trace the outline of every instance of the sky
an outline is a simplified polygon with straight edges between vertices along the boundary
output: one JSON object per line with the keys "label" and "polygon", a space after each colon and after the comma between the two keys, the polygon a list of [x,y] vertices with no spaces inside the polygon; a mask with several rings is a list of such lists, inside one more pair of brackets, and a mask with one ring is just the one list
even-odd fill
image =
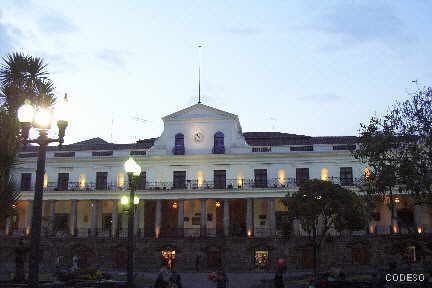
{"label": "sky", "polygon": [[[276,131],[314,136],[357,135],[361,123],[365,123],[372,115],[382,115],[396,101],[404,100],[419,86],[432,86],[432,39],[429,34],[432,29],[432,2],[424,0],[410,1],[330,1],[270,1],[196,1],[120,1],[0,0],[0,58],[16,51],[44,58],[58,96],[69,93],[71,118],[65,141],[70,143],[96,137],[117,143],[132,143],[139,139],[158,137],[163,129],[162,117],[197,103],[198,85],[198,66],[201,65],[201,95],[204,104],[238,115],[244,132],[257,131]],[[203,45],[200,53],[197,45]]]}

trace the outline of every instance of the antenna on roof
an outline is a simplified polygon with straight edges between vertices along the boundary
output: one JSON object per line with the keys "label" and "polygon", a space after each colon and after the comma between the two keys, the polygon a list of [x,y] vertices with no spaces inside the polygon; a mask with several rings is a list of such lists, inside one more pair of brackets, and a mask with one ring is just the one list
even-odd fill
{"label": "antenna on roof", "polygon": [[199,71],[198,88],[198,104],[201,104],[201,95],[200,78],[200,74],[201,58],[201,54],[202,56],[201,51],[202,45],[200,44],[198,45],[199,59],[199,69],[198,73]]}

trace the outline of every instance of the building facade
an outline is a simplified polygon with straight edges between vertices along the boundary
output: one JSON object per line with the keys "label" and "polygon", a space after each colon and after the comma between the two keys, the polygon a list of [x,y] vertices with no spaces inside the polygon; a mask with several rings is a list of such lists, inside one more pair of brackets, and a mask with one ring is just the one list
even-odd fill
{"label": "building facade", "polygon": [[[59,237],[85,237],[120,238],[127,235],[127,216],[120,204],[120,198],[128,193],[128,180],[123,166],[128,157],[133,157],[142,168],[136,194],[140,199],[135,215],[135,233],[138,239],[160,239],[217,238],[221,237],[258,238],[279,237],[305,234],[298,223],[291,224],[287,223],[286,208],[279,200],[297,190],[302,181],[315,178],[332,181],[354,190],[355,184],[369,169],[353,158],[350,151],[356,147],[356,136],[332,137],[315,137],[275,132],[255,132],[243,133],[238,116],[201,104],[196,104],[173,114],[163,117],[164,129],[159,138],[141,140],[133,144],[112,144],[98,138],[60,147],[50,146],[47,153],[46,173],[44,178],[43,231],[47,236],[55,234]],[[30,229],[37,154],[37,147],[28,147],[18,154],[19,163],[12,172],[21,193],[21,200],[18,205],[18,216],[8,220],[5,229],[6,235],[27,235]],[[407,209],[409,200],[402,196],[395,199],[399,214],[412,219],[412,227],[422,233],[432,232],[432,214],[429,208],[418,206],[414,209]],[[406,228],[391,224],[391,214],[385,202],[377,210],[368,231],[358,231],[362,233],[388,234],[392,232],[402,232]],[[165,250],[166,258],[174,257],[171,250]],[[259,251],[265,260],[267,251]]]}

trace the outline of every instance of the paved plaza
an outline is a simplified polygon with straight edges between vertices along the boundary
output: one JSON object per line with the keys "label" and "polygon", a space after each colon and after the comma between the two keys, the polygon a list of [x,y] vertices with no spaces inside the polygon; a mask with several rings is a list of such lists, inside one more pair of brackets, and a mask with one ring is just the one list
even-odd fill
{"label": "paved plaza", "polygon": [[[259,285],[263,283],[262,281],[267,282],[274,278],[274,273],[227,273],[229,281],[229,288],[243,288],[241,287],[250,288],[256,288],[260,287],[265,288],[274,286],[267,286]],[[203,273],[197,273],[192,272],[188,273],[178,273],[181,275],[183,287],[188,288],[211,288],[216,287],[216,284],[208,279],[209,272]],[[144,279],[156,279],[158,273],[145,273],[141,274]],[[152,287],[150,286],[143,285],[142,288]],[[302,286],[295,286],[288,286],[291,287],[303,287]]]}

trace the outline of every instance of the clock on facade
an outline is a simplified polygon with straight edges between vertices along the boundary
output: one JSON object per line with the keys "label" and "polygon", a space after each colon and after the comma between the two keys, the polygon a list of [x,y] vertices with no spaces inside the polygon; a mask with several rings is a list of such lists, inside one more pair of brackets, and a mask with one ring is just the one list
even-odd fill
{"label": "clock on facade", "polygon": [[196,131],[195,133],[194,131],[193,138],[196,143],[198,143],[202,142],[204,138],[204,134],[200,131]]}

